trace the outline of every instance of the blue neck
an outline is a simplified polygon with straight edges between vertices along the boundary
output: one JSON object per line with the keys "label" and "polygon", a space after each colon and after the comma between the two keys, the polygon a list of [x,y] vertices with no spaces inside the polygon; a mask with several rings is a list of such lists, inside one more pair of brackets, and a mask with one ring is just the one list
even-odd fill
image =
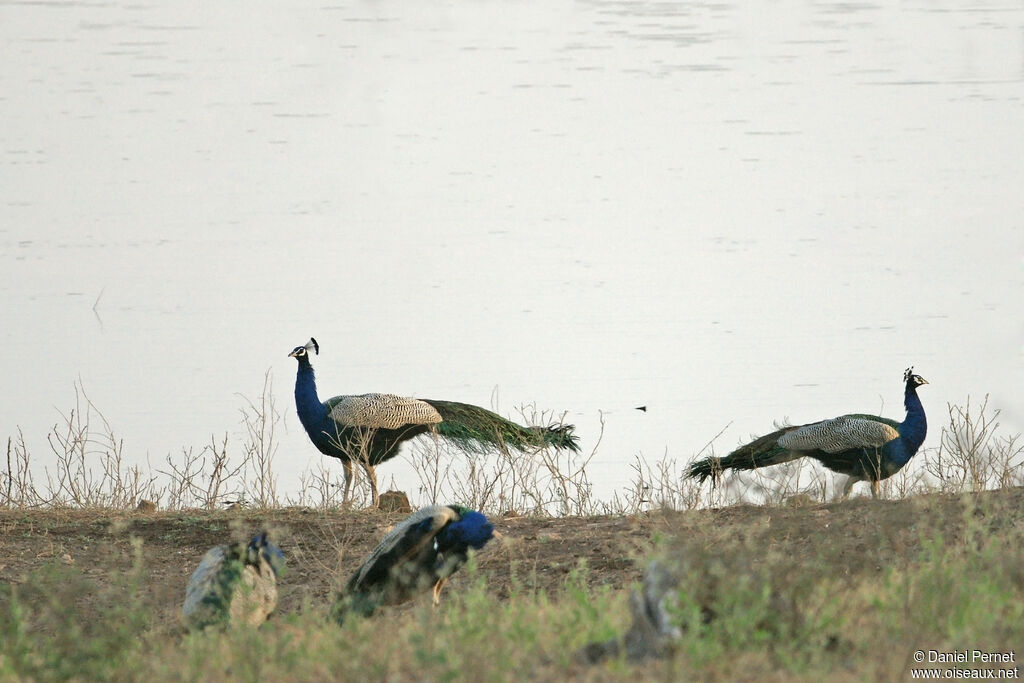
{"label": "blue neck", "polygon": [[927,422],[924,409],[916,391],[916,387],[908,383],[905,393],[905,406],[907,414],[905,419],[898,429],[903,450],[903,462],[909,460],[917,451],[925,439],[927,432]]}
{"label": "blue neck", "polygon": [[463,512],[461,519],[446,526],[438,536],[439,546],[443,551],[454,548],[461,551],[471,547],[475,549],[481,549],[493,536],[494,530],[493,526],[482,513],[474,511]]}
{"label": "blue neck", "polygon": [[313,369],[307,357],[299,357],[295,388],[296,409],[300,420],[312,440],[317,443],[323,432],[323,423],[326,417],[326,409],[318,398]]}

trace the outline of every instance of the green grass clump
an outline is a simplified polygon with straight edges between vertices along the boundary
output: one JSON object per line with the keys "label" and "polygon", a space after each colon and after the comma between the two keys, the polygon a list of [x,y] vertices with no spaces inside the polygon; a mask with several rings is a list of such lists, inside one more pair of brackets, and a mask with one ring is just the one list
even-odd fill
{"label": "green grass clump", "polygon": [[371,619],[350,619],[340,628],[327,620],[325,610],[311,605],[301,612],[273,617],[264,627],[187,633],[167,616],[180,605],[154,607],[138,589],[139,570],[105,582],[96,581],[79,568],[52,563],[32,572],[20,585],[0,587],[0,680],[94,680],[117,679],[174,680],[378,680],[384,678],[446,680],[474,679],[507,680],[572,666],[572,653],[589,639],[610,637],[618,625],[607,618],[620,612],[621,597],[606,589],[588,590],[585,566],[572,571],[559,594],[517,593],[503,600],[488,591],[486,579],[471,560],[458,590],[447,589],[440,608],[431,606],[429,596],[408,607],[383,610]]}
{"label": "green grass clump", "polygon": [[604,679],[669,680],[759,678],[798,680],[907,678],[916,649],[1012,651],[1024,641],[1024,526],[1020,510],[991,506],[970,495],[959,502],[945,498],[888,508],[871,503],[820,511],[823,521],[851,511],[867,522],[880,510],[907,512],[916,520],[906,533],[894,533],[892,527],[849,529],[822,523],[797,547],[771,528],[798,513],[780,511],[778,520],[740,527],[707,525],[674,540],[669,533],[652,554],[677,566],[680,580],[672,613],[683,633],[666,659],[633,662],[621,657],[592,666],[583,665],[576,654],[587,643],[609,641],[629,628],[628,592],[601,586],[583,562],[570,570],[553,591],[532,590],[535,575],[513,571],[513,580],[498,589],[488,584],[488,573],[472,560],[447,587],[436,609],[427,595],[408,606],[382,609],[370,619],[350,619],[340,628],[326,618],[327,605],[309,599],[258,628],[237,628],[222,632],[185,633],[178,623],[177,587],[159,588],[138,546],[102,567],[69,566],[57,561],[33,569],[15,582],[0,585],[0,680],[260,680],[529,680]]}
{"label": "green grass clump", "polygon": [[146,635],[155,625],[154,613],[141,607],[139,597],[140,575],[137,569],[114,576],[110,582],[97,583],[79,568],[53,563],[36,570],[24,583],[0,585],[0,680],[23,678],[37,680],[97,680],[110,677],[113,672],[128,671],[142,654]]}

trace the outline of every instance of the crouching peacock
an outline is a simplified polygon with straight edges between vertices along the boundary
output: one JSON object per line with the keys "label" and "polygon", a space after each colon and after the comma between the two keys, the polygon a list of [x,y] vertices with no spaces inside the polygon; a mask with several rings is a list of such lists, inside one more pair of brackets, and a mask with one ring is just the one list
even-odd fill
{"label": "crouching peacock", "polygon": [[351,578],[332,606],[331,615],[340,624],[348,613],[369,617],[379,606],[394,605],[408,601],[432,586],[434,605],[439,604],[441,591],[447,579],[467,561],[469,549],[480,550],[497,534],[493,526],[482,513],[456,505],[436,505],[422,508],[405,519],[389,532]]}
{"label": "crouching peacock", "polygon": [[242,624],[257,626],[263,623],[275,609],[277,601],[276,579],[284,570],[285,560],[280,548],[268,540],[265,530],[250,541],[212,547],[203,557],[188,583],[182,615],[188,629],[197,630],[210,626],[222,628]]}
{"label": "crouching peacock", "polygon": [[322,403],[318,397],[313,368],[310,362],[310,352],[318,354],[320,345],[312,337],[307,344],[295,348],[289,355],[298,361],[295,395],[298,416],[313,443],[321,453],[341,460],[344,470],[345,485],[344,498],[348,500],[352,479],[352,462],[356,461],[366,470],[371,488],[372,504],[377,506],[378,496],[374,466],[397,455],[402,443],[430,431],[470,452],[483,452],[492,447],[509,447],[520,451],[548,446],[578,452],[579,448],[572,424],[543,427],[523,427],[479,406],[447,401],[407,398],[381,393],[336,396]]}
{"label": "crouching peacock", "polygon": [[870,481],[873,498],[879,496],[879,482],[898,472],[916,453],[926,437],[927,423],[924,408],[917,394],[917,388],[929,382],[913,372],[912,366],[904,372],[906,417],[902,423],[886,418],[864,414],[852,414],[800,426],[787,426],[761,437],[721,458],[711,457],[703,459],[691,465],[688,475],[703,481],[709,477],[715,480],[727,469],[748,470],[786,462],[802,457],[813,457],[830,470],[848,476],[840,496],[845,500],[855,482]]}

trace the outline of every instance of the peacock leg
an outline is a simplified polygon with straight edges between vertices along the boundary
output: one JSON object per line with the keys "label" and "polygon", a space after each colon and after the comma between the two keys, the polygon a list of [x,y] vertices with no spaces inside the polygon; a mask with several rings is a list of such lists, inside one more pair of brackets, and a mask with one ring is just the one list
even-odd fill
{"label": "peacock leg", "polygon": [[344,504],[349,502],[350,498],[353,476],[353,467],[350,460],[342,460],[343,467],[344,481],[343,501],[341,502]]}
{"label": "peacock leg", "polygon": [[880,496],[880,481],[876,479],[871,481],[871,490],[873,498],[877,500]]}
{"label": "peacock leg", "polygon": [[367,475],[371,490],[371,507],[377,507],[379,502],[377,482],[374,468],[366,462],[364,460],[362,464]]}
{"label": "peacock leg", "polygon": [[433,592],[433,603],[434,607],[439,606],[440,602],[440,594],[448,578],[443,578],[438,580],[434,587]]}
{"label": "peacock leg", "polygon": [[852,490],[854,484],[862,479],[852,475],[847,475],[847,478],[842,488],[841,493],[837,494],[835,498],[835,502],[846,501]]}

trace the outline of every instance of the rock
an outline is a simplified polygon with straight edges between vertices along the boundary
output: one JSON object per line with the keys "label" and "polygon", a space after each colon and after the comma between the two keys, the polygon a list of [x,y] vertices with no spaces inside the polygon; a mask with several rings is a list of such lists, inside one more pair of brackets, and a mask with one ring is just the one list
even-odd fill
{"label": "rock", "polygon": [[785,500],[785,506],[792,508],[802,508],[816,505],[817,501],[807,494],[803,493],[791,496]]}
{"label": "rock", "polygon": [[410,504],[407,496],[404,492],[393,490],[380,494],[378,501],[378,508],[382,511],[388,513],[407,513],[412,512],[412,508]]}
{"label": "rock", "polygon": [[673,645],[682,635],[682,630],[672,622],[671,612],[677,605],[679,575],[662,562],[652,561],[649,565],[640,591],[631,590],[629,602],[633,623],[623,636],[603,643],[592,643],[585,646],[577,654],[577,659],[585,663],[594,664],[609,658],[618,657],[624,649],[627,660],[636,662],[649,658],[665,657],[670,653]]}

